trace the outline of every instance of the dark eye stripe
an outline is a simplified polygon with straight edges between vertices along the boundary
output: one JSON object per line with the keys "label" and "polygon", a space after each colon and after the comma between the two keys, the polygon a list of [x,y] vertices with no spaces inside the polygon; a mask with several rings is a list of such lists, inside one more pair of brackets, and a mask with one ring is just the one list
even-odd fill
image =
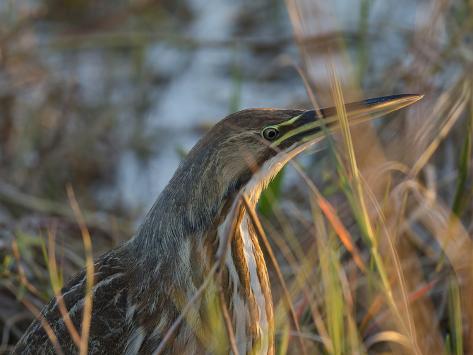
{"label": "dark eye stripe", "polygon": [[285,145],[289,145],[296,141],[300,140],[301,138],[315,134],[321,132],[322,128],[320,127],[315,127],[315,128],[299,133],[293,136],[282,142],[282,145],[287,144]]}

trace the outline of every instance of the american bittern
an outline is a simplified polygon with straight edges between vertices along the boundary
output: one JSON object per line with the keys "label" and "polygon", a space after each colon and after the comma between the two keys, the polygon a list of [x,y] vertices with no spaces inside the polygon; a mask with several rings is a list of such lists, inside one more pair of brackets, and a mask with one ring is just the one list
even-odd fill
{"label": "american bittern", "polygon": [[[336,107],[309,111],[268,109],[251,109],[232,114],[218,123],[196,144],[159,197],[134,237],[124,244],[100,257],[94,267],[93,307],[88,342],[88,352],[106,354],[151,354],[156,352],[182,354],[227,352],[274,354],[274,333],[272,299],[267,270],[255,229],[247,210],[248,204],[242,203],[242,194],[254,206],[270,180],[290,159],[321,139],[327,132],[336,128],[338,121]],[[58,306],[58,300],[54,299],[42,310],[43,324],[38,320],[32,323],[15,348],[15,353],[30,354],[52,353],[59,347],[66,353],[77,353],[77,340],[72,339]],[[358,123],[412,104],[422,97],[416,95],[398,95],[372,99],[345,105],[349,123]],[[87,274],[83,272],[75,276],[61,292],[72,324],[79,330],[83,313]],[[221,277],[218,282],[209,282],[201,288],[221,258],[218,273]],[[58,338],[55,347],[44,328],[45,319]],[[199,298],[192,297],[201,289]],[[185,317],[179,317],[185,308]]]}

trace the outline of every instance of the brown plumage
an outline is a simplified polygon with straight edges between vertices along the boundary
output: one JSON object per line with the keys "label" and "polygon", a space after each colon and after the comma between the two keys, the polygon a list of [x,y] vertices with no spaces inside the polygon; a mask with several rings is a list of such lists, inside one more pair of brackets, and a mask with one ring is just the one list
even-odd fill
{"label": "brown plumage", "polygon": [[[134,237],[124,244],[100,257],[95,263],[92,319],[87,351],[92,354],[154,354],[157,350],[166,354],[226,353],[235,348],[240,353],[274,353],[274,326],[271,293],[265,261],[253,226],[241,199],[243,193],[254,207],[262,191],[270,180],[288,160],[321,138],[321,124],[331,129],[336,127],[336,110],[332,108],[319,111],[279,110],[265,109],[246,110],[233,114],[216,124],[193,148],[147,215]],[[359,119],[368,113],[377,114],[388,112],[418,100],[419,96],[403,95],[370,100],[346,106],[348,113]],[[55,353],[55,349],[39,321],[34,321],[14,349],[15,354],[42,354]],[[81,272],[64,287],[62,294],[70,316],[76,328],[80,329],[85,291],[85,272]],[[55,298],[41,312],[57,336],[59,346],[65,354],[77,353],[77,348],[68,332],[57,306]],[[187,305],[200,289],[204,290],[191,306]],[[175,323],[185,307],[187,311],[181,323]],[[200,288],[209,278],[210,271],[215,270],[205,288]],[[170,334],[170,329],[173,324],[179,324]],[[224,316],[226,310],[229,316],[226,323]],[[225,328],[229,321],[231,330]]]}

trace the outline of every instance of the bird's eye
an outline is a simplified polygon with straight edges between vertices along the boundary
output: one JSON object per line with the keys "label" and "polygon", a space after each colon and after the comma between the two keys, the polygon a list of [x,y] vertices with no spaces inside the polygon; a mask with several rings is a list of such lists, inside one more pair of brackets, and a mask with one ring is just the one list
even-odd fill
{"label": "bird's eye", "polygon": [[273,127],[268,127],[264,129],[263,128],[262,135],[263,137],[268,140],[271,141],[275,139],[279,136],[279,131],[277,128]]}

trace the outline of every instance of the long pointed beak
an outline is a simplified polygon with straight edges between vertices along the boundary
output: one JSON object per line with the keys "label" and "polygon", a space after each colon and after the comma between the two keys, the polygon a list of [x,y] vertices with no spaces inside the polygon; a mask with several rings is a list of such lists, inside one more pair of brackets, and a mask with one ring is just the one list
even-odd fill
{"label": "long pointed beak", "polygon": [[[289,142],[295,139],[300,142],[305,142],[317,140],[324,137],[325,131],[333,131],[339,127],[339,113],[336,107],[331,107],[318,110],[312,110],[306,111],[300,115],[278,126],[281,128],[291,128],[282,133],[284,134],[271,145],[278,146],[284,142]],[[364,122],[369,121],[413,104],[421,99],[424,95],[404,94],[399,95],[387,96],[363,100],[358,102],[345,104],[344,106],[347,118],[350,125],[355,125]]]}
{"label": "long pointed beak", "polygon": [[[345,104],[345,109],[350,125],[352,125],[375,119],[413,104],[423,98],[423,95],[411,94],[401,94],[399,95],[386,96],[363,100],[358,102]],[[333,125],[333,122],[338,121],[337,115],[339,114],[336,107],[324,108],[326,109],[308,111],[303,114],[309,116],[313,115],[313,119],[318,119],[323,122],[329,127]]]}

